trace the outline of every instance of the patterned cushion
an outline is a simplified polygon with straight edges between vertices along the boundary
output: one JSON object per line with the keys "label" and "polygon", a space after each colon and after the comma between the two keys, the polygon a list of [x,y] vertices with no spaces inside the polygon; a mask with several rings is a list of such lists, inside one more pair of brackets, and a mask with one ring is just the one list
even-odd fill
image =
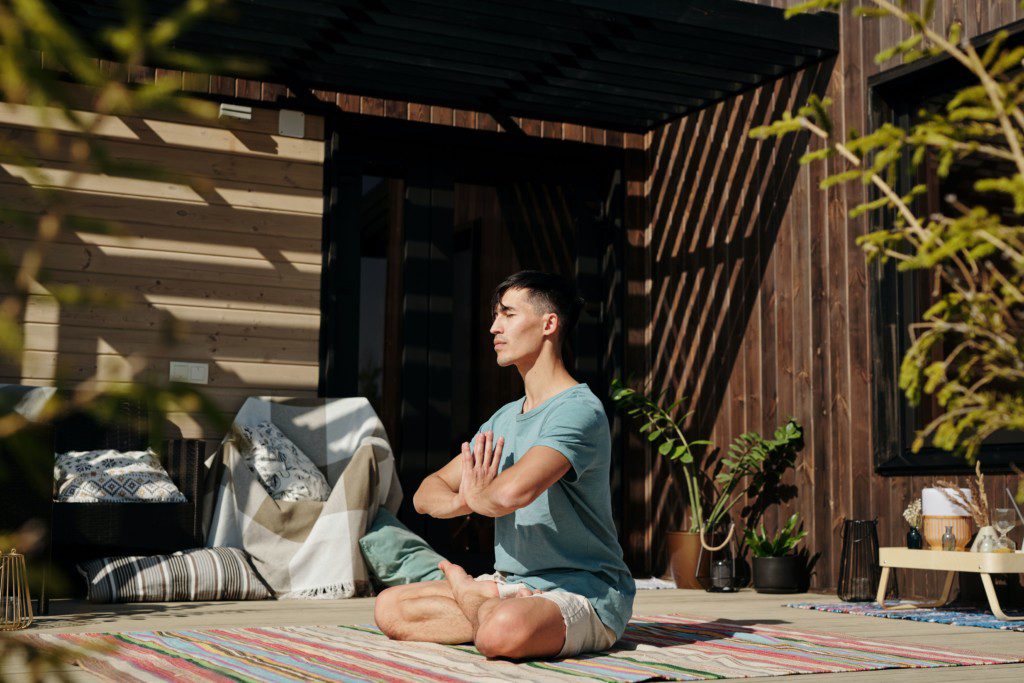
{"label": "patterned cushion", "polygon": [[277,426],[270,422],[261,422],[253,426],[241,426],[242,431],[252,447],[242,453],[246,463],[273,499],[288,501],[325,501],[329,498],[331,489],[324,476],[313,463]]}
{"label": "patterned cushion", "polygon": [[233,600],[256,600],[272,598],[271,593],[249,564],[248,557],[244,551],[236,548],[220,547],[187,550],[168,555],[106,557],[85,562],[78,566],[88,584],[87,600],[98,603]]}
{"label": "patterned cushion", "polygon": [[123,452],[108,449],[89,451],[72,451],[56,456],[54,473],[58,500],[65,502],[165,502],[182,503],[188,501],[174,484],[152,450]]}

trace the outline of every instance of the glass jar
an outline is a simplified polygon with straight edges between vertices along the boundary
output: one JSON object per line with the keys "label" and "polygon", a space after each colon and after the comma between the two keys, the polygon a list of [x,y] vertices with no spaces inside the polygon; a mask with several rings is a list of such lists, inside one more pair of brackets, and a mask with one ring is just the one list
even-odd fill
{"label": "glass jar", "polygon": [[974,546],[973,550],[976,552],[994,552],[998,547],[998,540],[994,534],[987,530],[987,528],[979,531],[979,536]]}
{"label": "glass jar", "polygon": [[731,554],[715,558],[710,567],[711,585],[711,591],[716,592],[720,591],[725,592],[730,592],[734,590],[734,563]]}
{"label": "glass jar", "polygon": [[947,526],[941,538],[941,542],[942,550],[947,551],[954,551],[956,548],[956,538],[952,530],[952,526]]}
{"label": "glass jar", "polygon": [[1006,536],[1003,536],[996,540],[994,552],[1012,553],[1016,551],[1016,545],[1013,540]]}

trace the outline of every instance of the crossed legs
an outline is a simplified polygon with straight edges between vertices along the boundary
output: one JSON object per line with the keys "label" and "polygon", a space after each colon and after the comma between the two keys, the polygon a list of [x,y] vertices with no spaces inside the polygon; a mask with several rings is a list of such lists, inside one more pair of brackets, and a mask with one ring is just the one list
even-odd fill
{"label": "crossed legs", "polygon": [[550,657],[558,654],[565,641],[566,629],[559,607],[549,600],[528,598],[534,592],[524,587],[516,597],[499,600],[497,583],[490,581],[476,581],[458,566],[444,561],[441,565],[447,580],[417,583],[389,588],[379,594],[375,604],[375,620],[379,628],[391,638],[398,640],[412,640],[451,644],[472,642],[485,657],[524,658]]}

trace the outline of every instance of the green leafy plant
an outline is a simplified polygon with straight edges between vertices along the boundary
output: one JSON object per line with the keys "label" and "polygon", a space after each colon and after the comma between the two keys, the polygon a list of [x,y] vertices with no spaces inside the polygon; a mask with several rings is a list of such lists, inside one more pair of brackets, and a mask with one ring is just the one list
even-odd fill
{"label": "green leafy plant", "polygon": [[755,432],[743,433],[735,439],[718,463],[718,470],[714,477],[716,488],[711,509],[706,518],[706,528],[711,529],[726,519],[733,507],[748,495],[754,497],[745,514],[748,525],[769,505],[778,501],[782,475],[795,464],[796,457],[804,445],[802,427],[791,417],[784,425],[776,429],[772,438],[767,439]]}
{"label": "green leafy plant", "polygon": [[783,527],[777,531],[774,537],[769,537],[762,522],[759,529],[749,528],[745,529],[744,538],[747,546],[755,557],[782,557],[790,554],[799,543],[808,533],[803,530],[797,530],[798,520],[798,514],[794,513]]}
{"label": "green leafy plant", "polygon": [[[0,159],[6,169],[16,168],[33,196],[27,201],[0,201],[0,222],[6,238],[0,242],[0,365],[19,364],[25,351],[25,314],[31,297],[45,296],[62,310],[93,306],[114,308],[123,304],[124,296],[110,288],[68,284],[46,268],[48,252],[69,233],[118,234],[119,225],[76,213],[61,188],[73,188],[88,174],[199,183],[200,179],[184,179],[154,166],[120,160],[107,151],[102,127],[114,117],[139,117],[159,112],[178,112],[215,123],[217,110],[213,103],[181,95],[181,78],[138,78],[148,64],[201,73],[256,74],[258,66],[224,58],[208,58],[186,52],[176,46],[183,32],[227,6],[227,0],[181,0],[181,5],[152,20],[139,0],[122,3],[123,24],[111,23],[87,40],[77,34],[45,0],[0,0],[0,99],[6,107],[30,109],[38,122],[29,135],[0,135]],[[53,455],[51,443],[30,436],[35,429],[70,412],[87,412],[105,423],[114,419],[123,396],[147,405],[151,421],[150,438],[160,451],[167,412],[200,412],[218,429],[229,425],[219,407],[202,392],[189,385],[161,383],[156,377],[140,372],[119,389],[106,386],[96,377],[74,382],[59,367],[52,382],[62,390],[29,421],[14,409],[11,400],[0,397],[0,434],[4,456],[0,465],[0,493],[29,487],[45,502],[52,496],[52,478],[29,480],[22,474],[39,469],[30,465]],[[6,659],[14,656],[24,660],[28,676],[34,680],[71,680],[65,665],[84,654],[58,644],[44,644],[7,634],[0,636],[0,672]],[[37,518],[16,529],[0,528],[0,551],[15,544],[31,556],[43,526]],[[58,183],[42,161],[61,149],[67,140],[67,172]],[[162,336],[168,347],[183,339],[183,328],[170,320]],[[125,358],[134,367],[135,356]]]}
{"label": "green leafy plant", "polygon": [[[915,6],[896,0],[861,0],[853,15],[901,22],[909,37],[875,55],[878,64],[900,57],[904,63],[945,54],[973,76],[973,83],[957,91],[939,111],[922,110],[907,130],[887,123],[863,134],[851,130],[846,141],[839,138],[828,111],[832,101],[811,96],[805,106],[749,133],[751,137],[762,138],[806,131],[825,143],[802,157],[803,164],[834,158],[839,170],[821,181],[821,189],[857,181],[870,188],[874,196],[849,211],[851,219],[865,214],[883,225],[856,239],[870,260],[897,262],[897,271],[926,271],[932,279],[932,304],[909,329],[911,341],[900,366],[898,381],[910,405],[919,405],[924,394],[935,398],[941,413],[918,431],[912,448],[916,453],[929,438],[934,446],[961,455],[973,464],[985,439],[1000,431],[1024,431],[1024,205],[1024,69],[1024,47],[1007,45],[1008,32],[1000,31],[982,53],[962,37],[962,24],[955,20],[947,29],[934,29],[935,0]],[[903,164],[916,169],[930,159],[937,161],[937,176],[947,178],[954,163],[969,158],[987,174],[973,183],[973,192],[994,198],[982,206],[968,206],[952,194],[946,198],[948,206],[924,215],[919,197],[927,192],[925,184],[915,185],[901,194],[896,182]],[[840,9],[848,0],[812,0],[787,9],[787,16],[813,11]],[[1010,204],[1004,211],[992,209],[1001,200]],[[1024,501],[1023,480],[1016,496]]]}
{"label": "green leafy plant", "polygon": [[[701,452],[695,452],[694,448],[711,444],[706,440],[689,440],[684,433],[682,426],[693,411],[677,415],[678,410],[686,399],[680,399],[664,407],[640,391],[630,388],[616,378],[611,383],[611,398],[614,405],[642,423],[639,429],[640,433],[646,435],[647,440],[656,446],[659,454],[680,463],[686,488],[691,513],[689,532],[698,534],[704,527],[701,482],[702,472],[700,466]],[[663,391],[657,399],[662,400],[668,391]]]}
{"label": "green leafy plant", "polygon": [[[745,433],[736,438],[725,454],[716,459],[699,447],[713,445],[710,441],[702,439],[688,440],[682,427],[694,411],[683,411],[684,398],[662,406],[666,390],[655,399],[614,379],[611,388],[611,398],[615,406],[640,422],[639,431],[656,447],[659,454],[681,465],[690,511],[690,533],[701,533],[705,547],[712,549],[702,536],[726,520],[734,507],[748,495],[754,497],[747,514],[760,514],[761,509],[779,499],[782,474],[793,466],[797,454],[803,447],[802,428],[793,418],[777,430],[770,440],[755,432]],[[719,546],[731,540],[733,527]]]}

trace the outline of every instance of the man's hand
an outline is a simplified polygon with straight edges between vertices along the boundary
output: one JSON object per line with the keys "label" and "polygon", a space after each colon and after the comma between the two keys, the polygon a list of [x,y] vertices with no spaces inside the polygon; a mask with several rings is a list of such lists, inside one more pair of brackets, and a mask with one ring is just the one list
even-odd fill
{"label": "man's hand", "polygon": [[444,519],[455,517],[462,515],[468,514],[467,503],[462,491],[460,490],[451,497],[449,505],[444,509],[438,510],[431,516]]}
{"label": "man's hand", "polygon": [[504,438],[500,437],[495,445],[493,441],[493,432],[488,431],[483,434],[477,434],[475,448],[471,449],[468,442],[462,443],[462,473],[459,491],[468,506],[472,509],[477,510],[485,490],[497,476],[501,460],[504,442]]}

